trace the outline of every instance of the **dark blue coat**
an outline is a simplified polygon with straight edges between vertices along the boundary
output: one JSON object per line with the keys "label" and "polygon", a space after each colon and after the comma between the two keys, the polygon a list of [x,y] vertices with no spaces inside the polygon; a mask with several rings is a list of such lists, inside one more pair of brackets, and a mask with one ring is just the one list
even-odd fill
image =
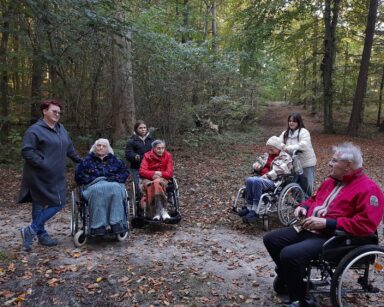
{"label": "dark blue coat", "polygon": [[[139,170],[141,162],[144,156],[144,154],[152,149],[151,143],[155,140],[148,134],[146,137],[144,141],[138,136],[135,133],[128,141],[126,146],[125,153],[126,158],[129,163],[130,161],[130,166],[131,168]],[[136,155],[140,155],[140,161],[136,160]]]}
{"label": "dark blue coat", "polygon": [[75,162],[80,162],[81,158],[77,154],[74,149],[72,142],[66,130],[63,125],[57,123],[53,129],[46,124],[43,119],[39,119],[36,123],[29,127],[25,133],[22,143],[22,156],[25,161],[23,171],[23,178],[18,203],[31,202],[36,202],[48,206],[56,206],[65,204],[66,200],[66,157],[70,158]]}
{"label": "dark blue coat", "polygon": [[123,162],[115,156],[109,153],[104,159],[101,159],[93,153],[89,153],[77,167],[75,174],[75,178],[76,182],[80,185],[85,185],[90,183],[94,180],[99,177],[105,177],[109,181],[113,181],[121,183],[125,183],[129,175],[127,168]]}

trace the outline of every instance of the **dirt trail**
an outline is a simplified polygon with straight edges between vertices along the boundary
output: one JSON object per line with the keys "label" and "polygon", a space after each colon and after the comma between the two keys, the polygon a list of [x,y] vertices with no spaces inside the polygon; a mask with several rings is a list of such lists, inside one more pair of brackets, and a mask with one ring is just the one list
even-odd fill
{"label": "dirt trail", "polygon": [[[267,137],[280,134],[286,127],[288,114],[294,111],[301,111],[307,127],[310,131],[318,158],[317,183],[326,176],[326,164],[329,157],[329,146],[346,139],[342,136],[321,135],[321,124],[319,120],[309,117],[304,110],[277,102],[268,107],[266,114],[271,114],[263,120],[264,129],[262,135],[249,145],[236,143],[225,147],[216,148],[212,146],[200,149],[199,154],[187,149],[175,150],[176,172],[180,187],[183,219],[179,225],[139,229],[135,229],[127,241],[118,243],[107,239],[94,240],[81,249],[75,249],[69,231],[69,206],[48,224],[48,231],[60,240],[60,245],[53,248],[44,248],[35,243],[32,253],[21,252],[18,228],[30,221],[30,205],[13,205],[12,200],[20,180],[20,172],[5,170],[1,172],[2,192],[0,203],[0,303],[19,301],[26,306],[46,306],[50,305],[65,306],[147,306],[151,305],[160,306],[279,306],[280,298],[276,297],[271,288],[275,268],[263,246],[261,224],[244,225],[239,218],[228,212],[237,189],[247,175],[255,154],[261,152]],[[384,143],[378,144],[371,140],[356,139],[366,151],[367,168],[381,181],[381,173],[374,167],[375,155],[383,152]],[[279,227],[276,219],[271,219],[272,227]],[[324,307],[330,304],[325,299]]]}

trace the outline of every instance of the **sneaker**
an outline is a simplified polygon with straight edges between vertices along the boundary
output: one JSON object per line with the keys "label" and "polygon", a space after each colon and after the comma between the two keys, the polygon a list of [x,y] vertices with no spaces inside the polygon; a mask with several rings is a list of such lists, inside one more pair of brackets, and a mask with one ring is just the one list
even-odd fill
{"label": "sneaker", "polygon": [[156,214],[153,218],[154,221],[160,221],[160,214]]}
{"label": "sneaker", "polygon": [[243,207],[237,212],[240,217],[246,216],[249,212],[249,209],[245,206]]}
{"label": "sneaker", "polygon": [[55,246],[59,243],[58,242],[57,240],[52,238],[48,233],[44,233],[44,234],[38,236],[38,240],[41,245],[48,246]]}
{"label": "sneaker", "polygon": [[92,235],[98,236],[102,236],[106,234],[106,227],[104,226],[100,226],[102,227],[95,228],[91,228],[90,233]]}
{"label": "sneaker", "polygon": [[300,307],[302,306],[300,302],[301,301],[293,301],[295,302],[291,302],[288,304],[284,304],[285,307]]}
{"label": "sneaker", "polygon": [[21,228],[20,230],[23,243],[24,250],[28,252],[32,250],[32,246],[33,240],[36,235],[36,234],[30,226],[26,226],[28,227]]}
{"label": "sneaker", "polygon": [[171,218],[167,211],[168,210],[162,209],[161,216],[162,220],[165,221],[170,220]]}
{"label": "sneaker", "polygon": [[251,210],[245,217],[244,215],[244,219],[248,221],[249,222],[253,222],[257,220],[258,220],[259,217],[257,213],[253,210]]}

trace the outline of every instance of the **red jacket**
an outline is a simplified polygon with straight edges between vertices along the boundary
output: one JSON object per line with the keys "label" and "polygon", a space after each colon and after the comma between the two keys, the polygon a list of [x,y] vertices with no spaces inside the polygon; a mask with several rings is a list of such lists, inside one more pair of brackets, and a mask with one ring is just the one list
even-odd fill
{"label": "red jacket", "polygon": [[141,178],[152,180],[154,175],[155,171],[161,171],[164,179],[170,180],[173,176],[173,162],[172,155],[168,151],[164,151],[163,155],[161,157],[155,154],[152,148],[152,150],[144,154],[144,157],[140,165],[139,174]]}
{"label": "red jacket", "polygon": [[[327,228],[336,221],[336,229],[341,229],[357,236],[365,236],[373,234],[376,230],[383,216],[384,208],[384,197],[382,192],[375,182],[362,172],[362,169],[358,169],[352,175],[344,176],[342,182],[344,186],[340,191],[336,197],[330,204],[327,213],[323,217],[327,219]],[[307,207],[307,216],[311,216],[315,207],[321,205],[337,184],[339,182],[332,178],[329,178],[322,183],[316,194],[302,204],[302,206]]]}

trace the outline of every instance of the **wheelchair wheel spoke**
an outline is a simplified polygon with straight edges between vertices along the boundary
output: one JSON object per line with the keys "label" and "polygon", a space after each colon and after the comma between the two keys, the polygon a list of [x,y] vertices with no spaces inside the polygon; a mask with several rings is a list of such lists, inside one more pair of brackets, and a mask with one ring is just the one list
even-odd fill
{"label": "wheelchair wheel spoke", "polygon": [[277,210],[279,219],[282,224],[286,226],[289,225],[294,218],[294,211],[296,207],[300,204],[300,202],[304,200],[304,193],[300,186],[296,183],[291,183],[283,188],[279,197]]}

